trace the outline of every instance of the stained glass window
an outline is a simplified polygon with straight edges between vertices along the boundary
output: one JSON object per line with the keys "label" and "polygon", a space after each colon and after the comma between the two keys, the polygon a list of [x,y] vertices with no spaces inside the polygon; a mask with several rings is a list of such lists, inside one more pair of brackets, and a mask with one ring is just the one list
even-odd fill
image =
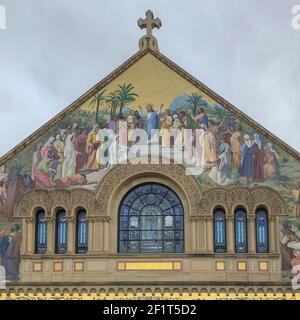
{"label": "stained glass window", "polygon": [[55,249],[55,253],[59,254],[63,254],[67,252],[67,244],[68,226],[65,209],[61,209],[57,211],[56,218],[56,234]]}
{"label": "stained glass window", "polygon": [[77,212],[76,231],[76,253],[86,253],[88,250],[88,224],[86,216],[86,211],[85,209],[81,209]]}
{"label": "stained glass window", "polygon": [[268,214],[266,210],[262,208],[261,208],[256,211],[256,249],[258,253],[267,253],[269,249],[268,232]]}
{"label": "stained glass window", "polygon": [[219,208],[215,210],[214,215],[214,249],[216,253],[225,253],[226,251],[226,230],[225,215],[225,211],[221,208]]}
{"label": "stained glass window", "polygon": [[237,209],[235,212],[235,251],[238,253],[246,253],[247,251],[247,218],[246,211],[243,209]]}
{"label": "stained glass window", "polygon": [[184,221],[182,204],[176,194],[170,189],[163,185],[156,183],[147,183],[139,186],[130,191],[121,202],[119,212],[119,252],[126,253],[136,252],[147,253],[159,253],[157,252],[171,253],[184,252]]}
{"label": "stained glass window", "polygon": [[47,223],[46,219],[45,212],[42,208],[41,210],[37,211],[36,216],[35,245],[35,253],[40,254],[45,254],[47,249]]}

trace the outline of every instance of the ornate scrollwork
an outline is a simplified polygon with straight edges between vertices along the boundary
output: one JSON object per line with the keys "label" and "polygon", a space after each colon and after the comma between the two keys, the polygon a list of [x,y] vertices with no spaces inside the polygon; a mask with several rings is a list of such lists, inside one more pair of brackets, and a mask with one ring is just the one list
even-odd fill
{"label": "ornate scrollwork", "polygon": [[148,176],[158,176],[167,177],[174,181],[177,185],[181,187],[187,198],[190,206],[192,215],[198,213],[200,202],[202,197],[202,193],[198,183],[193,176],[186,175],[185,169],[183,166],[176,164],[160,165],[162,164],[147,164],[149,165],[137,164],[135,165],[128,164],[117,166],[110,170],[103,178],[103,179],[95,193],[96,198],[97,214],[107,215],[108,206],[111,196],[121,183],[123,183],[127,180],[129,181],[141,175]]}
{"label": "ornate scrollwork", "polygon": [[50,190],[34,189],[27,192],[23,195],[17,203],[15,207],[15,217],[28,217],[34,215],[34,209],[39,207],[44,208],[48,216],[53,216],[55,208],[60,207],[65,208],[69,216],[73,215],[74,211],[77,207],[82,207],[88,210],[88,212],[91,216],[95,213],[95,200],[93,192],[85,189],[76,189],[72,190],[58,189]]}
{"label": "ornate scrollwork", "polygon": [[253,188],[241,187],[229,189],[218,187],[217,188],[213,188],[204,192],[199,209],[199,214],[207,215],[211,215],[215,206],[223,206],[228,216],[232,215],[235,208],[239,206],[244,206],[247,210],[249,214],[254,214],[255,209],[262,205],[267,208],[271,216],[282,216],[286,215],[286,209],[284,201],[278,193],[278,192],[268,187],[257,187]]}

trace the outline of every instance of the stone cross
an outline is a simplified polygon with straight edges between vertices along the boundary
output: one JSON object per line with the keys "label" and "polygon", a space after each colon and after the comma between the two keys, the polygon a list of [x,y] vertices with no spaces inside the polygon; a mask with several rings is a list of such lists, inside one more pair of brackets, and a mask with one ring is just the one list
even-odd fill
{"label": "stone cross", "polygon": [[158,29],[162,26],[161,21],[159,18],[154,18],[154,15],[152,11],[151,10],[147,10],[145,19],[140,18],[138,21],[138,26],[142,29],[146,28],[147,32],[146,35],[148,36],[152,36],[152,31],[154,28],[158,28]]}

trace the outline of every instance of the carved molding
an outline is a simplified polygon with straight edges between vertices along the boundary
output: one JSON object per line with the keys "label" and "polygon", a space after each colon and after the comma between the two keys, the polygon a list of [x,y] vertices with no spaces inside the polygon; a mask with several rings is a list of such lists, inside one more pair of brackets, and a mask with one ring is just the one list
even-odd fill
{"label": "carved molding", "polygon": [[97,214],[108,215],[108,207],[113,193],[118,187],[121,184],[128,180],[136,178],[142,175],[147,176],[158,176],[168,178],[174,181],[182,190],[188,200],[191,210],[190,214],[193,215],[198,212],[202,194],[200,187],[196,179],[192,176],[186,175],[185,169],[182,165],[174,164],[163,165],[159,164],[134,164],[136,165],[128,164],[120,165],[115,167],[106,174],[97,189],[95,193],[97,210],[96,211]]}
{"label": "carved molding", "polygon": [[[51,283],[45,284],[40,283],[36,285],[29,284],[15,285],[8,284],[7,289],[5,293],[0,291],[0,298],[2,294],[6,299],[19,300],[31,299],[29,300],[53,300],[62,299],[73,300],[87,299],[89,294],[93,300],[97,296],[100,298],[111,298],[111,294],[117,295],[124,300],[124,295],[130,294],[130,299],[140,298],[144,296],[149,299],[149,293],[155,298],[154,294],[168,294],[179,299],[181,295],[195,295],[195,297],[204,298],[208,294],[222,295],[222,301],[227,297],[223,295],[237,295],[241,294],[240,299],[250,299],[269,300],[276,299],[280,300],[285,299],[297,299],[296,294],[299,294],[299,290],[293,291],[289,283],[274,283],[268,282],[259,284],[255,282],[223,284],[217,284],[213,282],[195,282],[191,284],[174,283],[168,285],[162,284],[157,285],[153,284],[133,284],[123,283],[118,285],[112,284],[107,284],[104,286],[100,284],[85,284],[79,283],[60,286],[56,284],[54,287]],[[236,299],[237,297],[228,296],[227,299]]]}
{"label": "carved molding", "polygon": [[268,187],[257,187],[253,188],[241,187],[236,187],[231,189],[227,189],[220,187],[216,188],[213,188],[204,192],[199,208],[199,215],[212,215],[214,208],[219,206],[224,208],[228,216],[232,216],[236,207],[243,206],[247,211],[248,215],[255,214],[255,210],[259,207],[267,207],[270,216],[286,216],[286,207],[284,201],[278,192]]}
{"label": "carved molding", "polygon": [[55,212],[54,212],[57,207],[63,207],[66,211],[69,216],[74,216],[76,208],[83,207],[87,210],[88,214],[94,214],[95,208],[95,200],[93,192],[85,189],[77,189],[71,190],[59,189],[47,190],[37,189],[33,189],[23,194],[19,201],[16,203],[14,217],[33,217],[35,213],[35,209],[40,208],[44,209],[48,217],[53,217]]}

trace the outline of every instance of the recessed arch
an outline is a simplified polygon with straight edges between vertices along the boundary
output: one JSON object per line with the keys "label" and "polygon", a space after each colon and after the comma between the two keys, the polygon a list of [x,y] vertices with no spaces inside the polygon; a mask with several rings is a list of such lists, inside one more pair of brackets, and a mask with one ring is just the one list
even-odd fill
{"label": "recessed arch", "polygon": [[142,253],[184,253],[184,216],[183,207],[180,199],[176,193],[167,186],[160,183],[153,183],[149,182],[138,185],[127,192],[120,202],[118,213],[118,252],[125,253],[137,252]]}

